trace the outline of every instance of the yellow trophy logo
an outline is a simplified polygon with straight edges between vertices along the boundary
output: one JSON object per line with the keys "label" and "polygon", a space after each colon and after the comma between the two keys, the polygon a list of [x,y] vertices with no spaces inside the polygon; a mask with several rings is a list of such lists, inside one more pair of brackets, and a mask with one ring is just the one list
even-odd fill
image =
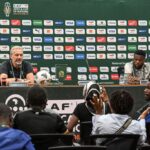
{"label": "yellow trophy logo", "polygon": [[4,12],[7,18],[8,16],[9,18],[9,16],[11,12],[11,6],[9,2],[5,2],[4,7]]}

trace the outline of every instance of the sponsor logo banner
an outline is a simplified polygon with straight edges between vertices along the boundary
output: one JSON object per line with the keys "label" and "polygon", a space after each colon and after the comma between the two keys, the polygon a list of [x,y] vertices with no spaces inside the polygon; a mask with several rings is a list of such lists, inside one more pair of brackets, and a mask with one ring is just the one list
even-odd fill
{"label": "sponsor logo banner", "polygon": [[22,25],[25,26],[31,26],[32,24],[31,20],[22,20]]}
{"label": "sponsor logo banner", "polygon": [[77,77],[78,80],[87,80],[87,75],[83,74],[82,75],[78,74]]}
{"label": "sponsor logo banner", "polygon": [[74,54],[65,54],[65,59],[69,60],[73,60],[74,58]]}
{"label": "sponsor logo banner", "polygon": [[8,45],[0,45],[0,51],[9,51],[10,49]]}
{"label": "sponsor logo banner", "polygon": [[9,34],[10,32],[9,28],[0,28],[0,34]]}
{"label": "sponsor logo banner", "polygon": [[0,59],[7,60],[9,59],[9,54],[0,54]]}
{"label": "sponsor logo banner", "polygon": [[44,26],[53,26],[53,20],[44,20]]}
{"label": "sponsor logo banner", "polygon": [[75,48],[76,51],[85,51],[85,46],[83,45],[76,45]]}
{"label": "sponsor logo banner", "polygon": [[43,55],[44,59],[53,60],[53,54],[45,54]]}
{"label": "sponsor logo banner", "polygon": [[98,67],[96,67],[92,66],[94,67],[89,67],[89,72],[93,73],[97,73],[98,71]]}
{"label": "sponsor logo banner", "polygon": [[109,72],[109,67],[98,67],[100,68],[100,72]]}
{"label": "sponsor logo banner", "polygon": [[85,26],[86,25],[84,20],[76,20],[76,26]]}
{"label": "sponsor logo banner", "polygon": [[5,25],[6,26],[10,25],[10,20],[6,19],[0,19],[0,25]]}
{"label": "sponsor logo banner", "polygon": [[127,26],[127,21],[125,20],[118,20],[118,26]]}
{"label": "sponsor logo banner", "polygon": [[14,26],[21,26],[21,20],[16,20],[18,19],[14,20],[11,20],[11,25]]}
{"label": "sponsor logo banner", "polygon": [[109,80],[109,75],[107,74],[100,74],[100,80]]}
{"label": "sponsor logo banner", "polygon": [[87,72],[87,68],[85,67],[77,67],[78,72],[81,73],[86,73]]}
{"label": "sponsor logo banner", "polygon": [[29,13],[29,4],[13,4],[13,14],[16,15],[28,15]]}
{"label": "sponsor logo banner", "polygon": [[23,57],[23,59],[27,60],[31,60],[31,54],[24,54]]}
{"label": "sponsor logo banner", "polygon": [[75,25],[75,21],[73,20],[66,20],[65,23],[66,26],[74,26]]}
{"label": "sponsor logo banner", "polygon": [[75,59],[80,59],[78,60],[82,59],[80,60],[85,59],[85,54],[75,54]]}
{"label": "sponsor logo banner", "polygon": [[111,74],[111,79],[114,80],[119,80],[119,75],[117,74]]}

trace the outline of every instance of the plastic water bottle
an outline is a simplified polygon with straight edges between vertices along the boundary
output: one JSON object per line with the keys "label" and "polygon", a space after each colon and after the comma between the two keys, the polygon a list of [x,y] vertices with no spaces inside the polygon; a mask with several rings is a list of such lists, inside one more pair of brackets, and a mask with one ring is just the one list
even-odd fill
{"label": "plastic water bottle", "polygon": [[128,74],[124,74],[124,84],[128,84]]}
{"label": "plastic water bottle", "polygon": [[125,75],[121,74],[119,79],[119,83],[120,85],[125,84],[124,80],[124,76]]}

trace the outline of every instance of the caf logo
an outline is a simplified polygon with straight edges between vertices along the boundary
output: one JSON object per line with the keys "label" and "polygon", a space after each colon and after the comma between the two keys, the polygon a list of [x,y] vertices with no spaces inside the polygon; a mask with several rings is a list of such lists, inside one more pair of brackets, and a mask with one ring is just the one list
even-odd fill
{"label": "caf logo", "polygon": [[4,15],[5,13],[6,17],[10,17],[9,16],[11,12],[11,6],[9,2],[5,2],[4,7]]}
{"label": "caf logo", "polygon": [[59,71],[59,76],[60,78],[64,78],[65,74],[64,71]]}
{"label": "caf logo", "polygon": [[5,104],[9,106],[12,110],[13,112],[22,111],[26,109],[27,109],[25,100],[21,95],[17,94],[13,94],[11,95],[6,99]]}

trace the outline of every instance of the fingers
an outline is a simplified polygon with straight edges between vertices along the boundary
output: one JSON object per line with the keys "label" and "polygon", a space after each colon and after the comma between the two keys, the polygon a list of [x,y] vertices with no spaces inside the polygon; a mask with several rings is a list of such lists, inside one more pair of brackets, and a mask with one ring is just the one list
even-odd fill
{"label": "fingers", "polygon": [[140,119],[145,119],[145,118],[150,112],[150,107],[149,107],[140,115]]}
{"label": "fingers", "polygon": [[150,107],[149,106],[146,110],[148,115],[150,112]]}
{"label": "fingers", "polygon": [[107,102],[109,99],[107,92],[104,86],[102,88],[102,93],[100,94],[100,98],[101,98],[103,102]]}
{"label": "fingers", "polygon": [[139,78],[131,75],[128,76],[128,81],[130,82],[139,81]]}

